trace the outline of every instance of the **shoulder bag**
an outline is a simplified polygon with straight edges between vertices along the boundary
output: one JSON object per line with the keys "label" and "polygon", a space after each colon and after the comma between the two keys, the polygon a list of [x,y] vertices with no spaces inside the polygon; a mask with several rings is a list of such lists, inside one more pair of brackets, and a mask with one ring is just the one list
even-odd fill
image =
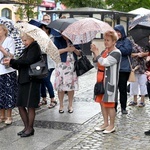
{"label": "shoulder bag", "polygon": [[135,72],[134,73],[135,69],[132,68],[131,62],[129,56],[128,57],[129,62],[131,69],[131,70],[128,80],[130,82],[135,82],[136,81]]}
{"label": "shoulder bag", "polygon": [[32,78],[41,79],[47,77],[48,73],[47,57],[47,54],[43,53],[41,53],[41,60],[35,63],[30,65],[29,70],[29,76]]}
{"label": "shoulder bag", "polygon": [[[104,89],[104,83],[103,83],[103,80],[101,82],[96,82],[95,86],[94,86],[94,94],[95,96],[100,95],[105,93],[105,89]],[[104,71],[103,70],[98,69],[98,72],[103,72],[103,74],[104,74]],[[104,75],[103,75],[104,76]]]}
{"label": "shoulder bag", "polygon": [[74,71],[76,71],[77,76],[80,76],[87,72],[94,67],[91,63],[86,56],[86,55],[83,54],[83,52],[81,52],[81,58],[77,59],[74,64]]}
{"label": "shoulder bag", "polygon": [[94,95],[97,96],[95,95],[100,95],[105,93],[104,85],[103,81],[101,82],[97,82],[94,87]]}

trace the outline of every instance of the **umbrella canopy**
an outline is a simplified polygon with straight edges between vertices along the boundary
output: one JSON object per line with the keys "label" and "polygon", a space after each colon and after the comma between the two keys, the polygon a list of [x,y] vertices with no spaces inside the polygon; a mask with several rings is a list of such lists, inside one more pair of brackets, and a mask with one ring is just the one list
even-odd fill
{"label": "umbrella canopy", "polygon": [[64,19],[59,19],[52,21],[49,25],[48,23],[48,27],[52,28],[60,32],[64,31],[68,26],[78,20],[74,18],[66,18]]}
{"label": "umbrella canopy", "polygon": [[36,19],[32,19],[27,23],[34,25],[38,27],[42,27],[40,26],[43,25],[47,26],[48,24],[42,21],[40,21]]}
{"label": "umbrella canopy", "polygon": [[28,23],[24,23],[26,22],[22,23],[16,23],[15,26],[19,31],[27,34],[35,40],[37,41],[41,48],[41,50],[49,55],[50,55],[51,58],[57,63],[61,62],[60,61],[60,55],[58,50],[51,40],[45,32],[41,29],[35,26]]}
{"label": "umbrella canopy", "polygon": [[139,24],[135,26],[135,27],[130,30],[129,31],[130,34],[134,40],[134,42],[138,44],[140,46],[144,48],[146,48],[149,43],[150,29],[150,21],[149,23],[145,23],[147,24],[143,23]]}
{"label": "umbrella canopy", "polygon": [[[42,21],[40,21],[36,19],[31,19],[28,23],[36,26],[40,28],[41,28],[42,24],[43,25],[48,28],[51,28],[47,26],[48,24]],[[60,33],[53,29],[50,30],[50,35],[51,33],[54,37],[58,37],[61,36]]]}
{"label": "umbrella canopy", "polygon": [[104,33],[108,30],[114,30],[108,23],[101,21],[97,19],[91,18],[85,18],[75,22],[67,27],[62,33],[62,34],[72,41],[73,44],[80,44],[87,43],[93,39],[94,39],[97,33]]}
{"label": "umbrella canopy", "polygon": [[148,14],[140,16],[141,15],[139,15],[133,19],[134,20],[130,23],[129,28],[131,29],[135,27],[137,25],[141,23],[145,23],[143,22],[147,23],[145,22],[150,22],[150,13],[148,13]]}
{"label": "umbrella canopy", "polygon": [[19,57],[22,52],[22,51],[24,48],[24,46],[20,37],[20,35],[18,31],[14,26],[14,22],[13,21],[9,19],[4,17],[0,17],[0,24],[3,24],[7,27],[8,31],[8,35],[14,39],[15,45],[15,51],[14,56],[15,58]]}
{"label": "umbrella canopy", "polygon": [[142,16],[138,16],[134,18],[129,27],[129,32],[132,37],[133,38],[135,43],[136,43],[140,46],[144,48],[146,48],[148,44],[150,33],[150,13]]}

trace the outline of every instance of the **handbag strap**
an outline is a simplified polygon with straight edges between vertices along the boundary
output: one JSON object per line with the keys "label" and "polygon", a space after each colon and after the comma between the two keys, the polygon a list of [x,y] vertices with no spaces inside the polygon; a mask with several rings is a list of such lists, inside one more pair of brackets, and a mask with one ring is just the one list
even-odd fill
{"label": "handbag strap", "polygon": [[98,68],[97,71],[97,77],[99,75],[99,71],[103,77],[103,79],[100,81],[103,82],[104,81],[104,70],[102,70]]}
{"label": "handbag strap", "polygon": [[129,57],[130,56],[127,56],[128,58],[131,70],[133,69],[132,66],[131,61]]}
{"label": "handbag strap", "polygon": [[98,69],[98,72],[104,72],[104,70]]}
{"label": "handbag strap", "polygon": [[80,52],[81,56],[80,54],[81,57],[86,55],[84,53],[83,51]]}

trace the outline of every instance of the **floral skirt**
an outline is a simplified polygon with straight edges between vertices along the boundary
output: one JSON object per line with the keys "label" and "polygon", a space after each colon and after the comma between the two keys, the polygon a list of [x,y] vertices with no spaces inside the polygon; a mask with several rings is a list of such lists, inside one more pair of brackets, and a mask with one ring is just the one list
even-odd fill
{"label": "floral skirt", "polygon": [[15,107],[16,106],[17,92],[18,88],[17,87],[17,76],[16,71],[2,75],[0,75],[0,109],[11,109]]}
{"label": "floral skirt", "polygon": [[55,70],[55,82],[54,84],[55,90],[60,91],[68,91],[77,90],[79,89],[78,82],[78,78],[75,71],[74,70],[74,62],[73,55],[74,54],[68,53],[67,57],[67,61],[65,62],[63,62],[59,63]]}

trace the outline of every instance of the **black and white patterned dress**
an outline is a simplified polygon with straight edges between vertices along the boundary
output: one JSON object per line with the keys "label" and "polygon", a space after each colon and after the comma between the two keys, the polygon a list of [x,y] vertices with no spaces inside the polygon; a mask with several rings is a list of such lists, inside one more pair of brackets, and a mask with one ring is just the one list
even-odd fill
{"label": "black and white patterned dress", "polygon": [[16,106],[17,90],[17,76],[16,71],[13,72],[1,75],[0,76],[0,109],[11,109],[15,107]]}
{"label": "black and white patterned dress", "polygon": [[[14,71],[14,69],[10,67],[6,67],[2,64],[4,56],[2,52],[0,50],[0,61],[1,59],[0,68],[0,109],[11,109],[15,107],[16,105],[17,89],[17,74],[15,69]],[[15,49],[15,45],[13,39],[10,37],[5,37],[7,38],[3,41],[2,46],[6,50],[7,50],[12,54],[14,54]]]}

